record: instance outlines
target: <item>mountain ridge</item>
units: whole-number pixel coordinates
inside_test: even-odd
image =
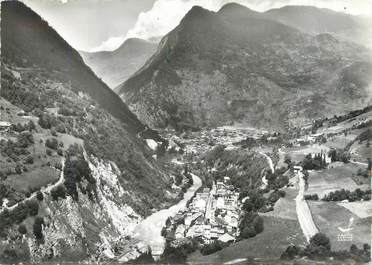
[[[116,89],[118,94],[141,119],[153,125],[162,127],[179,122],[185,122],[193,126],[216,125],[237,121],[243,122],[242,112],[256,113],[268,103],[280,110],[281,116],[287,116],[290,106],[275,106],[275,100],[263,95],[257,88],[250,92],[252,86],[264,85],[273,94],[275,85],[290,94],[296,92],[298,101],[302,102],[301,98],[313,95],[317,97],[325,92],[319,86],[338,86],[330,81],[337,77],[339,71],[350,62],[368,60],[368,50],[358,45],[322,35],[314,36],[300,31],[300,30],[268,18],[264,13],[256,13],[249,9],[235,4],[216,12],[209,11],[199,7],[194,7],[187,13],[178,26],[163,38],[156,53],[129,79]],[[267,110],[270,114],[259,115],[248,122],[252,125],[268,125],[272,112]],[[342,95],[332,94],[327,100],[339,100]],[[308,115],[308,118],[320,115],[320,108],[317,114]],[[330,107],[323,98],[321,105]],[[189,98],[194,92],[197,99]],[[243,91],[247,99],[241,99]],[[286,96],[275,99],[286,100]],[[252,98],[248,93],[257,94]],[[275,127],[281,126],[274,121]],[[199,82],[204,82],[204,89]],[[216,98],[207,100],[212,95]],[[144,104],[149,106],[147,112]],[[189,95],[184,94],[187,89]],[[235,9],[240,12],[236,15]],[[147,94],[152,95],[151,100]],[[315,86],[316,90],[309,87]],[[208,122],[203,125],[203,120]],[[181,98],[187,98],[186,102]]]
[[[112,90],[119,84],[131,76],[152,54],[155,51],[157,44],[152,42],[137,38],[131,38],[126,40],[116,49],[112,51],[87,52],[79,51],[87,65],[89,65],[97,75],[101,77],[104,82],[109,85]]]

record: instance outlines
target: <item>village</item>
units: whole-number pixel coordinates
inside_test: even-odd
[[[186,209],[179,211],[174,218],[168,220],[166,229],[167,235],[171,235],[176,242],[185,238],[191,238],[196,239],[203,244],[209,244],[217,240],[226,243],[233,242],[239,234],[238,227],[241,203],[239,201],[239,194],[231,184],[229,177],[225,177],[223,181],[218,181],[213,183],[212,188],[203,188],[201,192],[197,192],[194,197],[189,203]]]

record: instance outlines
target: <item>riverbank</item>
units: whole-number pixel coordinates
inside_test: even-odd
[[[161,232],[166,223],[166,220],[170,217],[175,216],[178,212],[186,207],[187,203],[192,197],[197,190],[202,186],[202,181],[197,175],[190,173],[193,180],[193,184],[187,191],[184,195],[183,199],[175,205],[171,206],[170,208],[161,210],[149,216],[136,226],[133,232],[133,238],[134,238],[146,244],[151,250],[154,257],[158,257],[163,253],[165,245],[165,238],[161,234]]]

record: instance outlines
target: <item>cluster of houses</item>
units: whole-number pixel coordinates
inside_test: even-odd
[[[216,240],[224,242],[230,242],[234,241],[239,232],[238,229],[240,202],[239,204],[239,194],[230,183],[230,179],[226,176],[223,181],[214,182],[211,189],[205,187],[202,192],[197,193],[186,209],[181,211],[173,218],[172,222],[176,227],[174,234],[174,239],[181,239],[187,237],[200,239],[203,243],[208,244]]]

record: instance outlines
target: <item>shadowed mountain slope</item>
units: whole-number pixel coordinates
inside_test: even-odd
[[[311,35],[270,19],[263,13],[258,13],[247,8],[236,4],[228,4],[217,13],[195,6],[187,13],[178,26],[163,38],[155,54],[148,60],[144,66],[118,88],[117,92],[141,120],[160,127],[169,125],[177,127],[213,126],[238,122],[256,126],[282,129],[286,127],[303,123],[310,119],[327,114],[340,112],[364,104],[368,95],[370,78],[360,74],[352,75],[360,81],[342,77],[342,73],[351,65],[364,61],[361,67],[351,67],[352,71],[369,71],[371,63],[369,50],[355,44],[338,40],[330,34]],[[345,91],[351,91],[355,95],[350,99],[350,93]]]

